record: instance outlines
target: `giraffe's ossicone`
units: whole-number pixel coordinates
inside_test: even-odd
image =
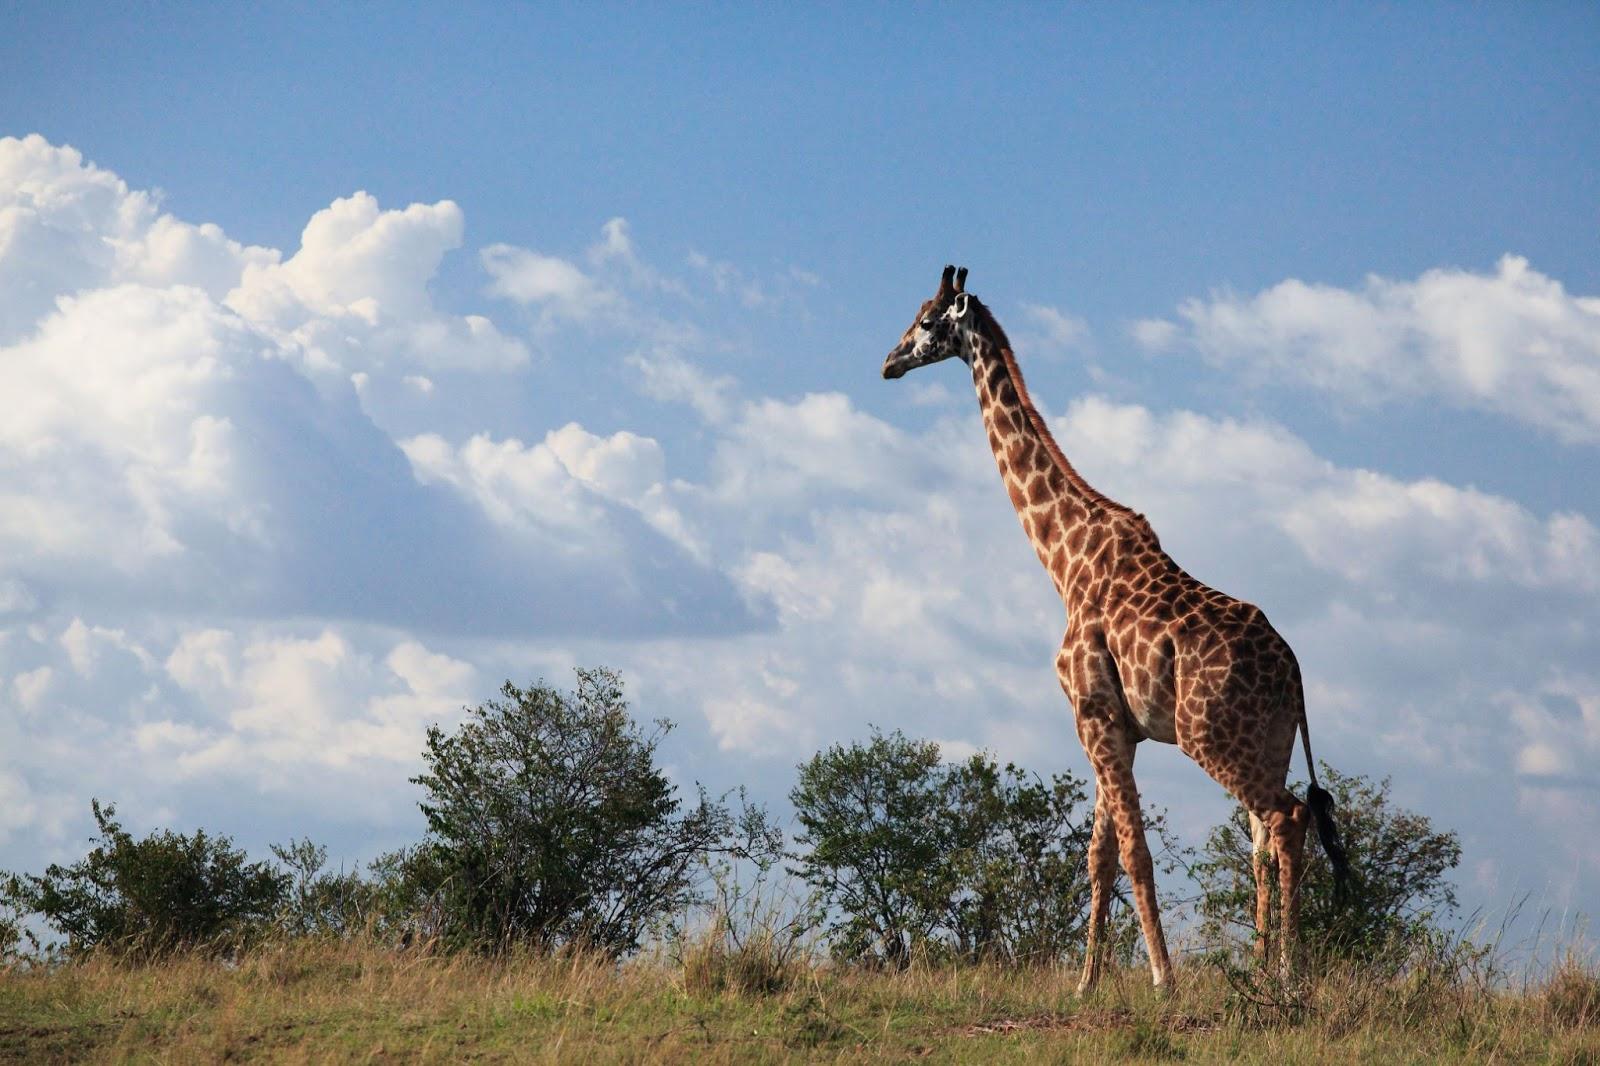
[[[1080,992],[1094,985],[1118,857],[1130,878],[1156,985],[1165,985],[1171,977],[1133,767],[1136,744],[1147,739],[1175,744],[1247,808],[1254,832],[1258,952],[1268,957],[1272,860],[1276,862],[1281,899],[1281,965],[1292,970],[1298,926],[1298,896],[1307,826],[1313,819],[1341,884],[1348,873],[1327,793],[1316,785],[1306,724],[1301,674],[1293,652],[1259,608],[1212,589],[1189,575],[1166,554],[1146,518],[1091,488],[1064,456],[1032,402],[1005,334],[989,309],[964,289],[967,270],[946,266],[936,295],[925,303],[883,365],[883,377],[893,380],[918,367],[955,357],[970,368],[990,448],[1022,527],[1063,600],[1068,621],[1055,666],[1096,780],[1096,805],[1088,861],[1092,890],[1086,959]],[[1285,787],[1296,731],[1303,740],[1312,783],[1304,804]]]

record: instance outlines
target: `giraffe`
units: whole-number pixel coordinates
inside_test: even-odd
[[[1146,739],[1175,744],[1244,805],[1251,818],[1258,959],[1270,960],[1271,861],[1276,860],[1280,901],[1280,966],[1292,972],[1299,919],[1298,892],[1307,827],[1313,820],[1342,890],[1349,871],[1333,819],[1332,797],[1316,783],[1305,716],[1301,674],[1293,652],[1259,608],[1211,589],[1185,572],[1165,553],[1147,519],[1089,486],[1061,452],[1028,393],[1006,335],[990,311],[964,288],[967,270],[946,266],[936,295],[925,304],[883,364],[883,378],[895,380],[915,368],[955,357],[970,367],[989,444],[1023,529],[1063,600],[1068,621],[1055,666],[1097,783],[1088,865],[1091,885],[1090,917],[1080,995],[1092,988],[1099,977],[1101,944],[1119,857],[1131,884],[1156,987],[1168,988],[1171,974],[1133,767],[1136,745]],[[1296,798],[1284,784],[1298,731],[1312,778],[1305,803]]]

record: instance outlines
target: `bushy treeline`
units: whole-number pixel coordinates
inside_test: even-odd
[[[252,861],[225,836],[160,831],[135,839],[110,805],[93,802],[96,833],[85,858],[35,874],[0,874],[0,961],[41,951],[36,933],[55,934],[45,950],[74,958],[98,951],[145,959],[183,949],[232,954],[267,936],[350,937],[488,953],[518,947],[544,952],[573,947],[622,957],[652,939],[671,940],[684,916],[704,907],[727,942],[782,936],[779,955],[819,939],[839,961],[904,967],[914,959],[1055,961],[1081,952],[1089,895],[1085,861],[1094,814],[1084,781],[1066,773],[1047,780],[983,754],[946,762],[937,743],[893,732],[830,748],[801,763],[790,796],[800,828],[789,845],[767,814],[738,795],[682,797],[658,764],[658,746],[672,725],[663,719],[644,727],[630,715],[617,673],[579,669],[575,690],[507,684],[452,731],[428,729],[418,784],[428,831],[420,841],[355,870],[328,869],[326,849],[306,839],[273,846],[274,861]],[[1429,927],[1455,909],[1447,874],[1461,858],[1455,834],[1436,832],[1426,817],[1391,806],[1383,784],[1322,770],[1338,807],[1361,891],[1338,903],[1319,855],[1312,862],[1303,914],[1307,935],[1327,951],[1354,956]],[[1193,852],[1172,842],[1159,811],[1146,814],[1172,870],[1186,869],[1194,882],[1201,931],[1218,943],[1246,943],[1254,902],[1248,831],[1241,810]],[[780,868],[804,888],[780,916],[769,904],[734,910]],[[1124,959],[1139,951],[1137,927],[1119,886],[1111,939]]]
[[[945,762],[938,743],[874,731],[869,740],[831,747],[801,765],[790,797],[800,826],[793,870],[812,889],[835,956],[903,966],[916,957],[1019,960],[1055,960],[1081,947],[1090,894],[1086,863],[1094,810],[1082,780],[1060,773],[1048,781],[979,752],[960,762]],[[1138,928],[1120,899],[1112,937],[1125,953],[1131,952]],[[1158,814],[1149,821],[1164,841],[1165,822]]]

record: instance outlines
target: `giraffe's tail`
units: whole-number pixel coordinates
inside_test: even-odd
[[[1315,765],[1311,750],[1302,689],[1300,704],[1299,728],[1304,748],[1310,782],[1307,791],[1307,803],[1315,822],[1320,842],[1334,872],[1336,899],[1342,903],[1348,898],[1352,875],[1347,853],[1341,842],[1337,825],[1334,819],[1334,801],[1332,795],[1317,785]]]
[[[1333,818],[1334,802],[1330,793],[1315,785],[1310,785],[1307,792],[1307,802],[1316,823],[1319,839],[1334,871],[1336,898],[1342,902],[1348,898],[1352,874],[1347,854],[1340,840],[1337,826]]]

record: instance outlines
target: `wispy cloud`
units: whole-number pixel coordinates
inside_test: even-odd
[[[1023,303],[1022,311],[1033,332],[1034,347],[1049,352],[1065,353],[1086,351],[1091,348],[1093,335],[1090,326],[1083,318],[1050,306],[1028,303]]]

